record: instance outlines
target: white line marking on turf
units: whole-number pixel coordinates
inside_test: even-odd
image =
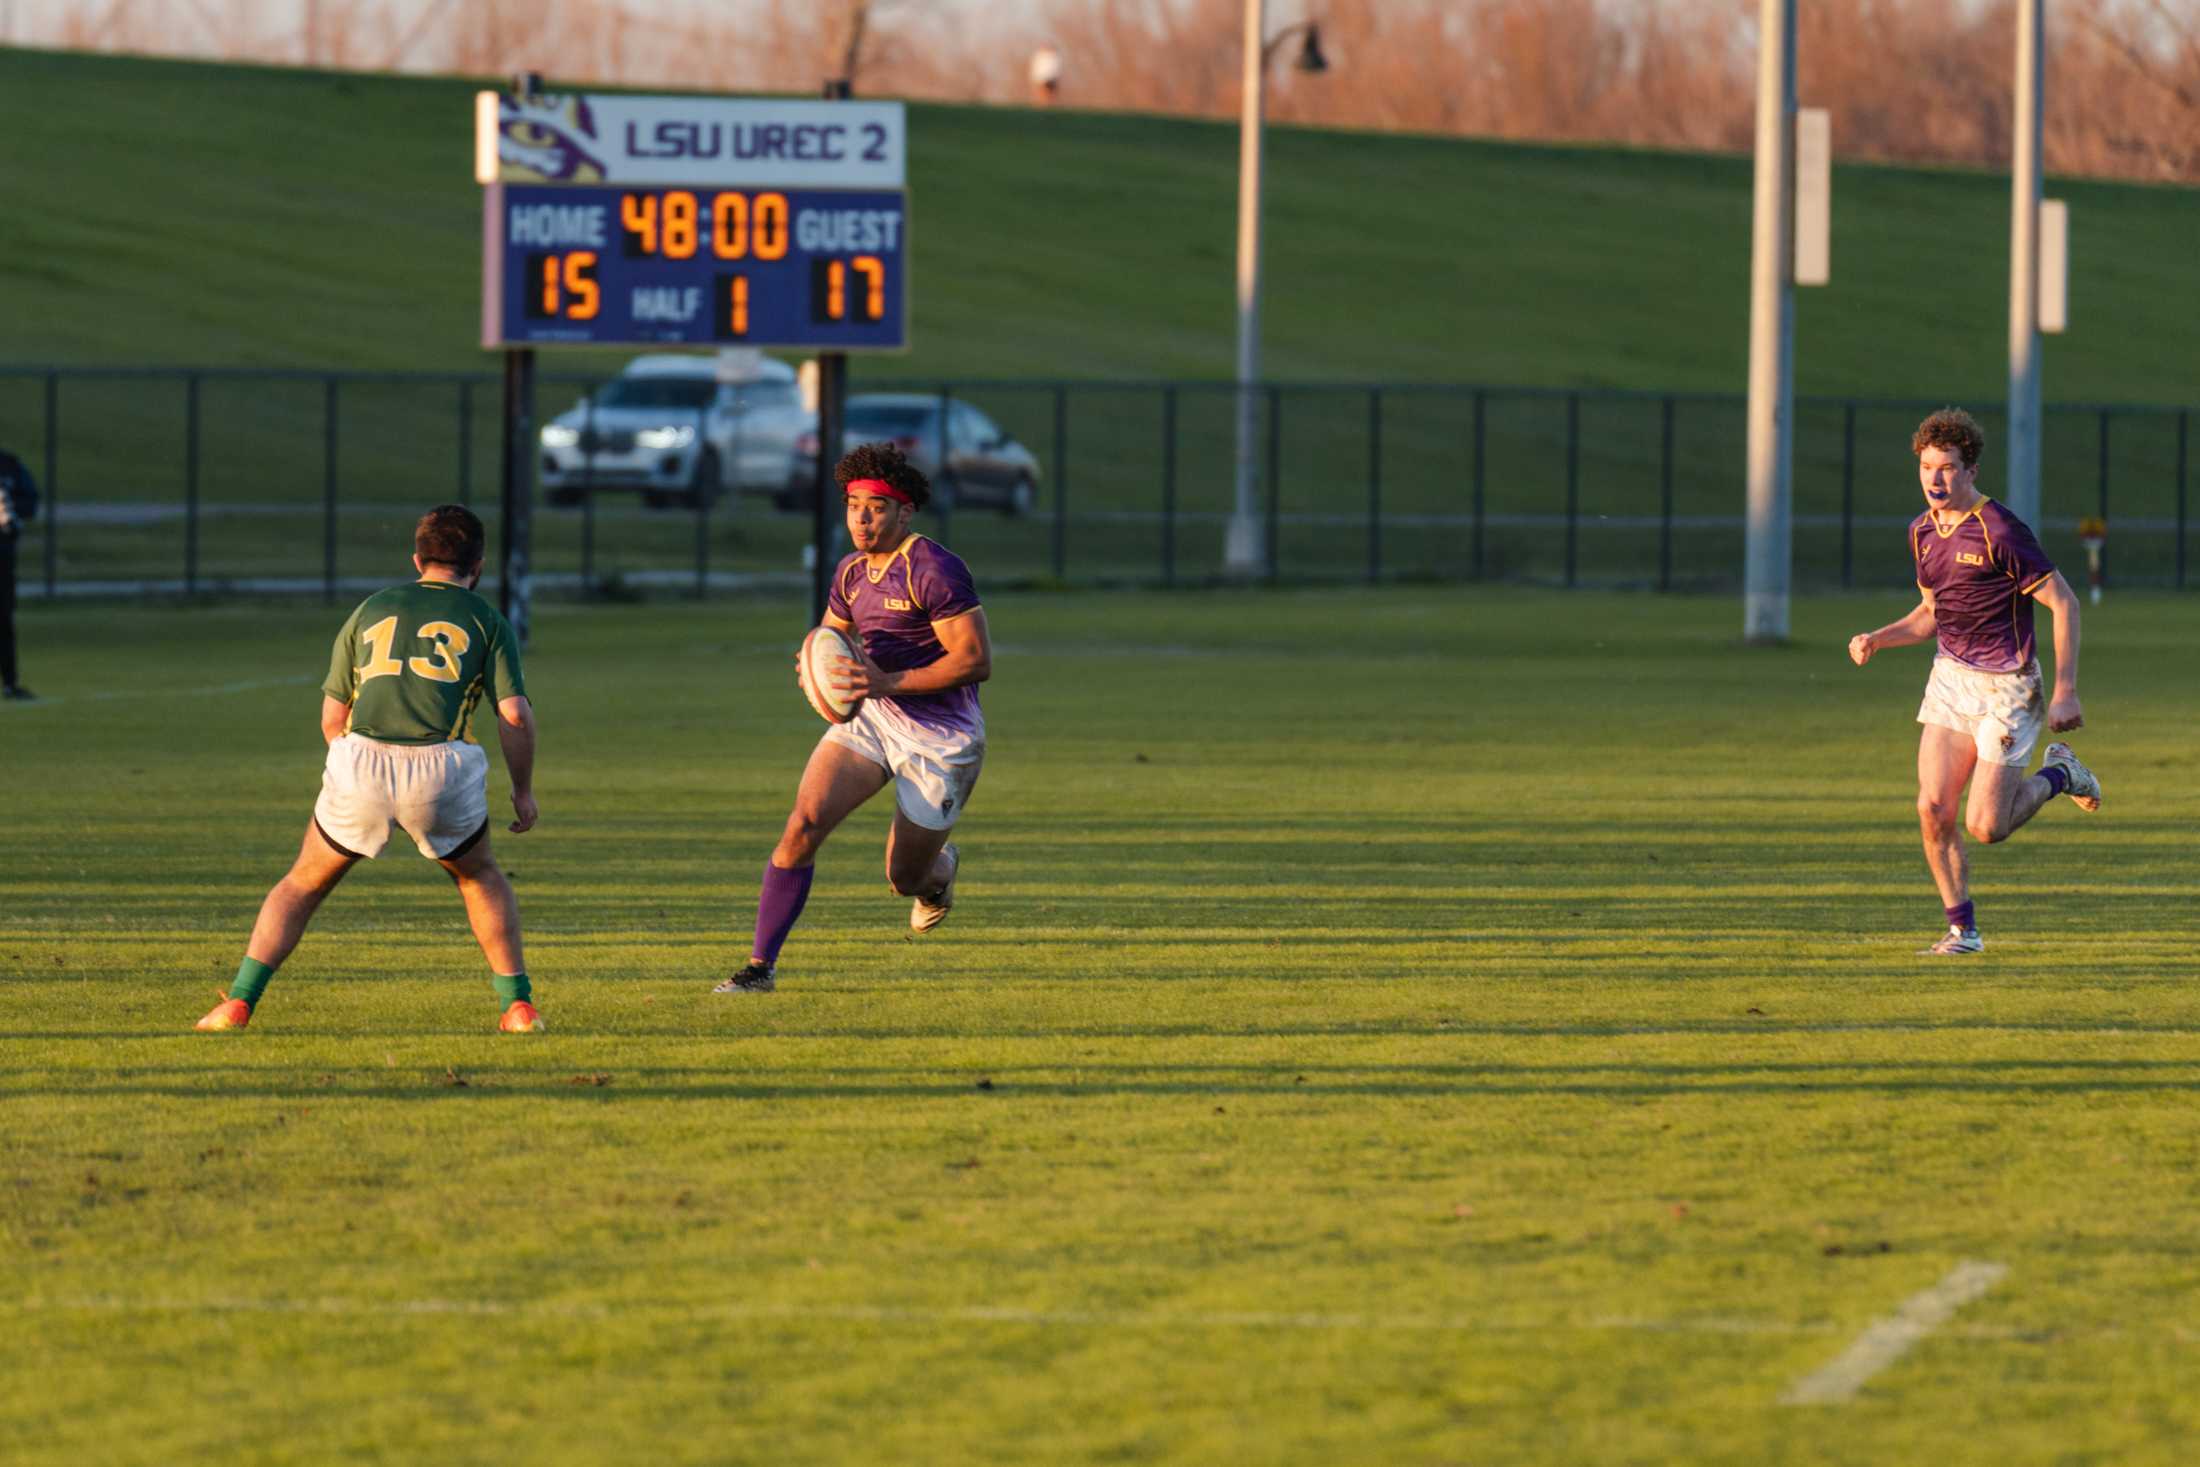
[[[1836,1360],[1796,1382],[1780,1399],[1786,1405],[1832,1404],[1850,1400],[1869,1378],[1896,1361],[1919,1341],[1948,1320],[1960,1308],[1985,1294],[2007,1275],[2006,1265],[1968,1260],[1956,1266],[1936,1284],[1904,1301],[1892,1315],[1872,1323]]]
[[[78,1296],[0,1301],[0,1314],[128,1314],[147,1313],[312,1315],[364,1317],[459,1316],[572,1319],[595,1319],[642,1314],[670,1314],[697,1319],[939,1324],[996,1324],[1078,1328],[1168,1330],[1246,1329],[1250,1330],[1537,1335],[1573,1332],[1652,1333],[1780,1337],[1819,1336],[1834,1333],[1834,1325],[1713,1316],[1660,1319],[1609,1316],[1589,1319],[1503,1322],[1459,1316],[1257,1311],[1142,1312],[1122,1310],[1037,1309],[1002,1306],[749,1305],[643,1300],[599,1304],[567,1301],[426,1298],[373,1300],[339,1297],[269,1298],[222,1296],[199,1298]],[[2027,1332],[2004,1327],[1950,1330],[1952,1335],[1997,1340],[2027,1337]]]
[[[156,698],[224,696],[231,694],[273,688],[298,686],[319,681],[309,674],[285,677],[244,680],[214,685],[178,688],[104,691],[69,697],[42,697],[34,701],[14,704],[12,708],[27,711],[60,706],[73,701],[118,701]]]

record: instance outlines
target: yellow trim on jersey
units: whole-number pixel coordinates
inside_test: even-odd
[[[2027,595],[2033,594],[2038,587],[2053,579],[2058,572],[2051,570],[2029,585],[2020,587],[2020,594]]]
[[[904,583],[908,598],[915,610],[925,613],[926,609],[916,598],[914,588],[913,563],[910,558],[910,553],[914,543],[926,537],[909,533],[894,554],[904,563]]]
[[[1970,518],[1980,517],[1982,534],[1985,530],[1981,512],[1987,503],[1992,502],[1986,497],[1981,495],[1980,502],[1946,530],[1941,529],[1936,515],[1928,510],[1927,517],[1928,523],[1940,539],[1945,540],[1953,536]],[[1991,548],[1990,533],[1987,537],[1990,550]]]
[[[478,672],[463,696],[459,715],[448,737],[453,741],[475,742],[471,737],[469,725],[484,690],[487,666]]]

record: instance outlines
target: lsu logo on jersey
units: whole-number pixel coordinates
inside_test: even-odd
[[[885,605],[889,610],[906,612],[914,610],[913,602],[903,599],[888,597],[885,601]]]
[[[1984,556],[1976,553],[1959,551],[1956,555],[1956,559],[1959,564],[1983,567],[1987,562]]]

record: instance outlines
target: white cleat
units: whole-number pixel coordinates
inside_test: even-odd
[[[919,896],[914,900],[910,920],[912,931],[921,934],[930,931],[946,918],[953,904],[955,882],[959,874],[959,850],[952,841],[943,847],[951,863],[950,875],[945,884],[930,897]]]
[[[1946,935],[1930,947],[1920,950],[1919,955],[1949,956],[1980,954],[1983,950],[1983,940],[1976,928],[1965,928],[1951,925]]]
[[[2047,748],[2042,767],[2061,767],[2066,775],[2066,793],[2079,808],[2090,813],[2098,811],[2102,802],[2102,788],[2098,777],[2076,757],[2071,747],[2065,742],[2054,742]]]

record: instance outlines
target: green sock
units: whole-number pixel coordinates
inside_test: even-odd
[[[232,999],[240,999],[255,1008],[265,988],[276,972],[275,967],[247,957],[242,960],[236,977],[229,989],[228,996]]]
[[[511,975],[493,974],[493,980],[496,992],[502,1005],[507,1008],[514,1002],[531,1000],[531,986],[529,976],[524,972]]]

